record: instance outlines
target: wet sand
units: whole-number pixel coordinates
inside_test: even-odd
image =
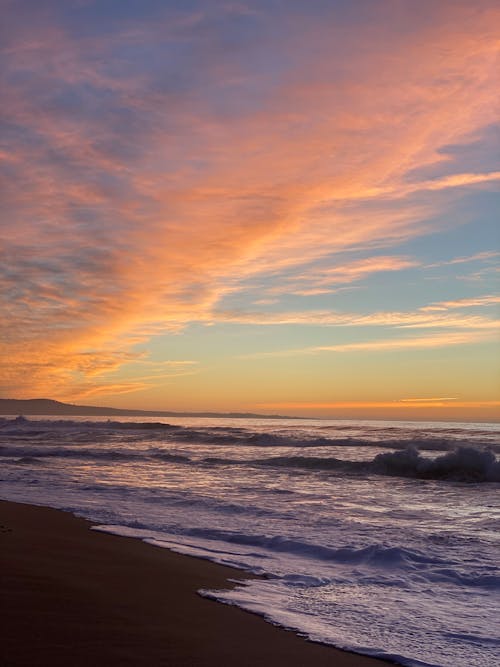
[[[244,575],[239,571],[149,545],[136,539],[114,536],[90,530],[91,523],[65,512],[22,504],[0,501],[0,562],[2,582],[2,637],[0,641],[0,662],[4,667],[23,666],[110,666],[127,665],[146,666],[261,667],[377,667],[389,663],[313,643],[272,625],[255,615],[203,598],[196,593],[198,589],[229,588],[228,578],[239,579]]]

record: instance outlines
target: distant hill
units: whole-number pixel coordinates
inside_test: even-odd
[[[84,406],[65,403],[50,399],[0,399],[0,415],[28,415],[67,416],[128,416],[151,417],[215,417],[238,418],[280,419],[291,418],[280,415],[265,415],[250,413],[230,413],[196,412],[152,411],[122,409],[107,407]]]

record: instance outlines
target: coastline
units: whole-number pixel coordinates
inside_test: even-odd
[[[144,543],[138,539],[118,536],[92,530],[90,522],[64,511],[1,500],[0,505],[3,639],[0,645],[0,662],[7,667],[23,665],[155,665],[219,667],[223,665],[285,667],[322,666],[347,667],[380,667],[391,663],[311,642],[241,609],[212,601],[197,594],[198,589],[230,588],[229,579],[238,580],[252,576],[234,569]]]

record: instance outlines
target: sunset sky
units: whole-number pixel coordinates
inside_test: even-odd
[[[255,0],[251,1],[139,0],[0,0],[2,18],[0,131],[1,235],[1,397],[47,397],[77,403],[146,409],[240,411],[314,416],[499,420],[500,416],[499,289],[500,84],[498,50],[500,7],[494,0]]]

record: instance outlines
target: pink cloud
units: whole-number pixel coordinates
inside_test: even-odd
[[[438,147],[462,138],[495,119],[494,39],[499,11],[487,2],[481,12],[461,3],[437,3],[434,19],[402,35],[397,28],[400,15],[374,25],[357,25],[356,39],[350,41],[335,22],[286,16],[288,36],[264,46],[289,66],[271,83],[240,56],[229,62],[207,39],[200,51],[196,33],[204,13],[167,15],[161,25],[143,22],[134,29],[127,25],[112,36],[75,38],[45,12],[39,26],[15,23],[16,35],[4,52],[10,64],[4,79],[4,115],[15,130],[2,156],[6,175],[4,203],[9,216],[5,226],[2,286],[4,297],[1,333],[6,346],[6,392],[62,391],[70,385],[84,390],[86,380],[110,374],[128,362],[138,338],[210,318],[234,278],[299,267],[353,246],[387,245],[425,233],[424,215],[436,212],[438,204],[403,199],[399,208],[372,210],[363,204],[375,192],[411,194],[415,188],[439,191],[487,180],[493,176],[469,174],[408,186],[404,177],[414,169],[443,160]],[[201,57],[180,85],[154,77],[150,69],[127,71],[120,48],[148,44],[160,49],[172,39],[175,26]],[[395,271],[415,265],[410,259],[381,257],[326,269],[318,279],[299,274],[298,293],[353,281],[382,270]],[[217,98],[234,89],[222,110]],[[343,44],[349,58],[339,58],[338,43]],[[259,49],[249,45],[250,64]],[[254,89],[260,94],[252,105]]]

